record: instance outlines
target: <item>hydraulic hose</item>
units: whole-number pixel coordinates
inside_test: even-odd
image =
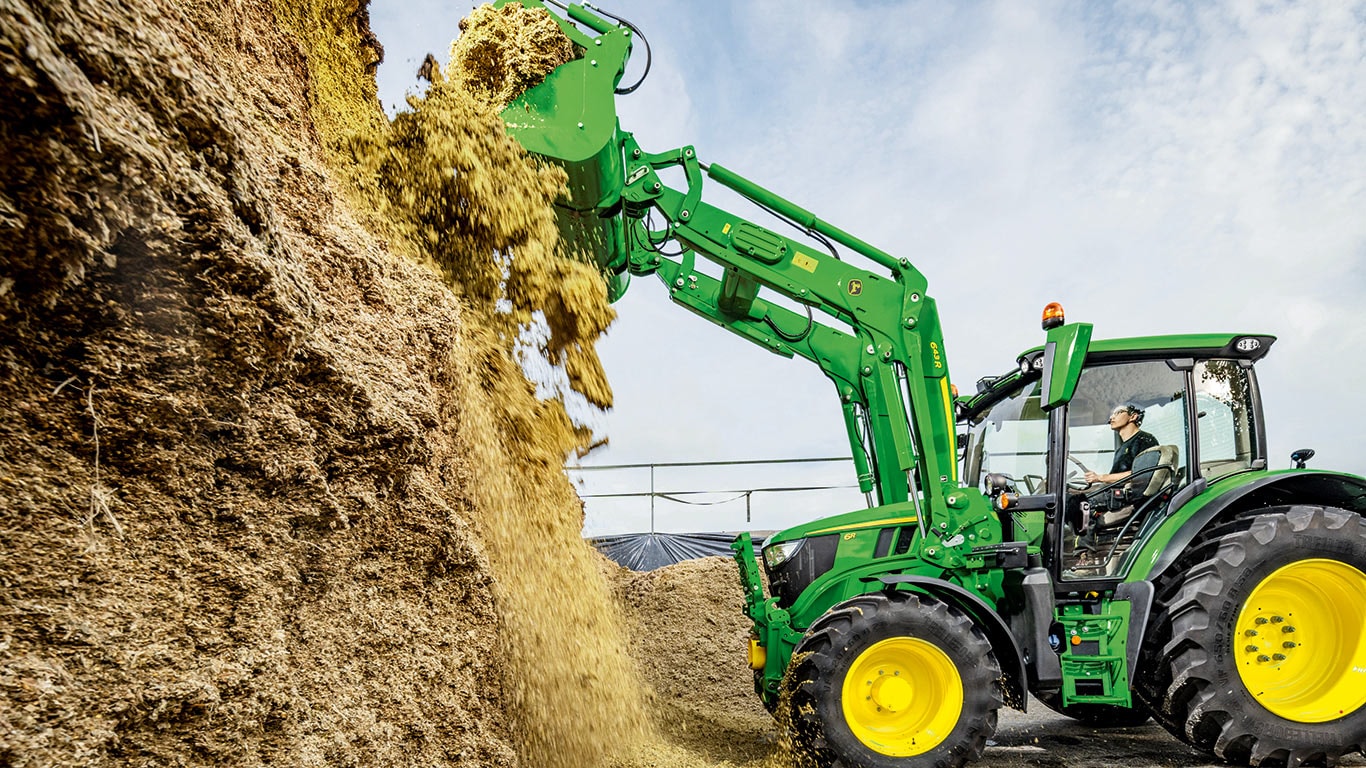
[[[614,20],[631,30],[634,35],[644,43],[646,51],[646,61],[645,68],[638,80],[629,87],[619,87],[614,90],[617,95],[625,95],[633,92],[644,82],[650,71],[652,60],[652,53],[648,40],[636,26],[624,18],[599,7],[584,2],[584,7],[590,8],[605,16]]]

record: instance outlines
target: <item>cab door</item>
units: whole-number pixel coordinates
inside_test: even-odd
[[[1175,491],[1190,481],[1192,402],[1190,395],[1192,362],[1188,360],[1091,360],[1081,373],[1071,399],[1054,414],[1049,471],[1062,482],[1058,577],[1064,581],[1119,578],[1122,574],[1123,559],[1149,519],[1162,510]]]

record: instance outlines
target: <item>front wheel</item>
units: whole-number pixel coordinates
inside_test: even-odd
[[[837,606],[813,624],[793,654],[789,720],[798,750],[814,758],[817,765],[853,768],[955,768],[979,756],[996,727],[997,711],[1002,703],[999,664],[986,637],[963,612],[932,597],[905,592],[890,592],[856,597]]]
[[[1228,528],[1204,548],[1205,558],[1164,590],[1156,637],[1167,640],[1157,655],[1161,690],[1149,690],[1150,706],[1161,709],[1157,719],[1180,739],[1233,763],[1296,765],[1307,761],[1332,763],[1338,756],[1361,750],[1366,738],[1366,521],[1355,513],[1333,508],[1294,506],[1267,509]]]

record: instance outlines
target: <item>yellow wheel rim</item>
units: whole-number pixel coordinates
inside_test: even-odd
[[[1254,589],[1237,618],[1234,651],[1240,676],[1251,695],[1272,713],[1294,722],[1319,723],[1334,720],[1357,711],[1366,701],[1366,589],[1366,574],[1344,562],[1322,559],[1308,559],[1287,565],[1270,574]]]
[[[883,640],[866,649],[856,658],[845,679],[842,691],[842,706],[845,719],[853,734],[868,748],[885,755],[896,757],[919,755],[934,749],[950,734],[960,717],[964,701],[962,678],[950,658],[934,644],[915,638],[897,637]]]

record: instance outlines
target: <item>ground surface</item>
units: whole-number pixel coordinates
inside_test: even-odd
[[[1037,701],[1030,701],[1028,714],[1003,709],[997,735],[978,765],[996,768],[1109,768],[1113,766],[1132,768],[1198,767],[1202,768],[1227,765],[1191,749],[1154,723],[1134,728],[1096,729],[1056,714]],[[1345,766],[1364,766],[1366,762],[1360,755],[1338,763]]]

